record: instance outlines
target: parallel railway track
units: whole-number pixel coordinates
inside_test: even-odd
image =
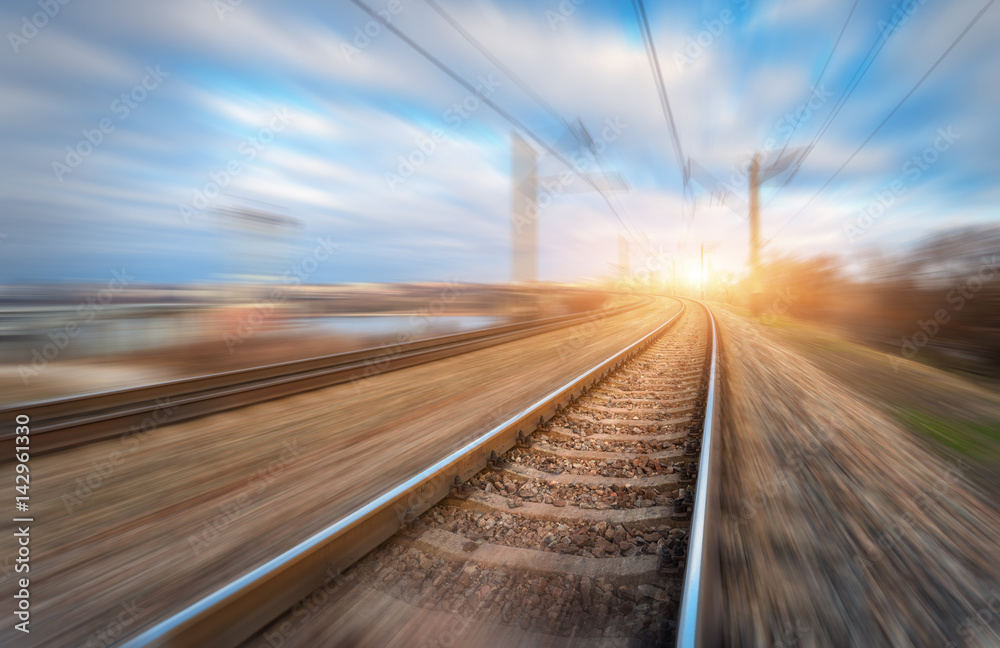
[[[32,421],[33,449],[34,454],[55,451],[156,426],[167,411],[173,423],[311,390],[364,379],[373,375],[442,359],[538,334],[633,310],[647,304],[650,300],[636,300],[612,309],[548,318],[390,345],[184,379],[120,390],[44,400],[0,407],[0,418],[11,420],[18,415],[28,415]],[[13,457],[15,432],[11,429],[0,433],[0,457]]]
[[[446,645],[460,635],[462,645],[580,645],[674,645],[711,645],[711,601],[717,593],[717,556],[711,531],[715,486],[711,468],[717,353],[714,322],[708,309],[693,301],[686,309],[643,338],[543,398],[504,423],[287,552],[132,639],[128,646],[253,645],[299,645]],[[328,592],[332,573],[342,594],[299,620],[302,604]]]

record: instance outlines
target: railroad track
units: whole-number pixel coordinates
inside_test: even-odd
[[[670,321],[501,425],[289,551],[131,640],[128,646],[523,645],[675,645],[709,645],[710,605],[702,605],[716,595],[717,555],[706,529],[712,518],[711,424],[715,417],[716,338],[709,310],[693,301]]]
[[[32,450],[34,454],[56,451],[102,439],[154,428],[168,418],[173,423],[290,395],[352,381],[469,352],[636,309],[651,302],[651,297],[603,311],[594,311],[498,326],[463,333],[416,340],[398,344],[329,355],[118,390],[45,400],[0,407],[0,418],[10,420],[19,415],[28,415],[32,423]],[[14,454],[15,432],[11,429],[0,432],[0,461],[8,461]]]

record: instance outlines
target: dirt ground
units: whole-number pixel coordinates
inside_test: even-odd
[[[715,309],[722,329],[723,356],[722,548],[724,635],[729,646],[1000,646],[1000,516],[992,494],[980,484],[989,460],[950,449],[941,453],[899,421],[898,404],[888,404],[870,382],[886,385],[887,394],[910,390],[904,376],[895,380],[866,371],[820,368],[819,357],[767,327],[722,309]],[[953,391],[979,403],[991,400],[974,386],[951,385]],[[936,385],[921,368],[905,367],[920,377],[921,389],[933,393]],[[951,407],[949,397],[938,394],[939,408]],[[990,412],[978,410],[969,415],[988,420]],[[940,376],[940,384],[950,384],[951,378]],[[917,392],[910,399],[928,399]]]
[[[31,634],[23,638],[10,624],[0,629],[0,646],[112,646],[290,548],[531,403],[662,323],[680,308],[677,302],[665,299],[633,311],[600,317],[579,325],[368,378],[174,424],[168,418],[161,427],[31,458]],[[12,597],[16,580],[14,523],[0,522],[0,583]],[[14,484],[13,461],[0,465],[0,480]]]

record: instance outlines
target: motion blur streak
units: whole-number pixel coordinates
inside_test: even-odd
[[[119,646],[258,568],[524,410],[490,449],[460,455],[400,520],[361,532],[336,568],[286,576],[291,584],[210,637],[213,646],[258,645],[487,645],[674,645],[682,606],[701,629],[712,615],[677,586],[698,556],[698,590],[717,605],[719,637],[733,646],[1000,646],[1000,518],[1000,155],[1000,11],[994,1],[710,0],[694,3],[594,0],[290,0],[281,4],[235,0],[27,0],[0,4],[0,491],[0,579],[13,607],[0,628],[0,647]],[[718,328],[712,470],[703,470],[706,328],[680,305],[706,304]],[[684,316],[630,364],[561,391],[556,388],[632,345],[679,313]],[[690,532],[697,477],[706,483],[704,534]],[[366,616],[338,626],[338,599],[351,592]]]

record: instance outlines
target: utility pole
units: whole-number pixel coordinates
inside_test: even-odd
[[[629,246],[628,242],[620,232],[618,238],[618,259],[619,277],[622,281],[626,281],[629,279],[630,271],[630,261]]]
[[[540,158],[537,152],[524,138],[512,131],[511,136],[511,223],[512,227],[511,264],[511,279],[513,283],[534,283],[538,281],[538,242],[539,194],[540,188],[546,192],[549,201],[562,193],[624,191],[630,190],[628,184],[620,173],[584,174],[577,172],[583,182],[567,183],[563,174],[549,177],[539,175]],[[581,125],[575,137],[593,144],[588,132]]]
[[[750,240],[749,266],[750,270],[751,310],[756,316],[761,312],[763,289],[761,271],[760,217],[759,192],[760,184],[791,170],[793,176],[813,147],[807,146],[788,150],[776,160],[772,161],[762,168],[762,155],[759,151],[755,153],[750,164],[749,185],[749,204],[746,204],[736,196],[728,193],[726,184],[720,181],[693,159],[688,159],[687,169],[693,180],[712,195],[721,195],[723,205],[727,202],[735,202],[736,206],[729,208],[742,217],[745,208],[748,213]]]
[[[701,300],[704,300],[705,295],[704,294],[705,281],[704,266],[704,245],[702,242],[701,247],[701,270],[700,274],[701,292]]]
[[[762,288],[760,273],[760,226],[759,203],[760,168],[760,153],[758,152],[753,155],[750,168],[749,189],[749,244],[750,248],[749,257],[751,276],[751,311],[756,316],[760,314],[760,305]]]
[[[511,263],[511,278],[514,283],[532,283],[537,281],[538,252],[537,254],[538,240],[537,176],[538,156],[534,149],[515,132],[511,133],[511,224],[512,228]]]

